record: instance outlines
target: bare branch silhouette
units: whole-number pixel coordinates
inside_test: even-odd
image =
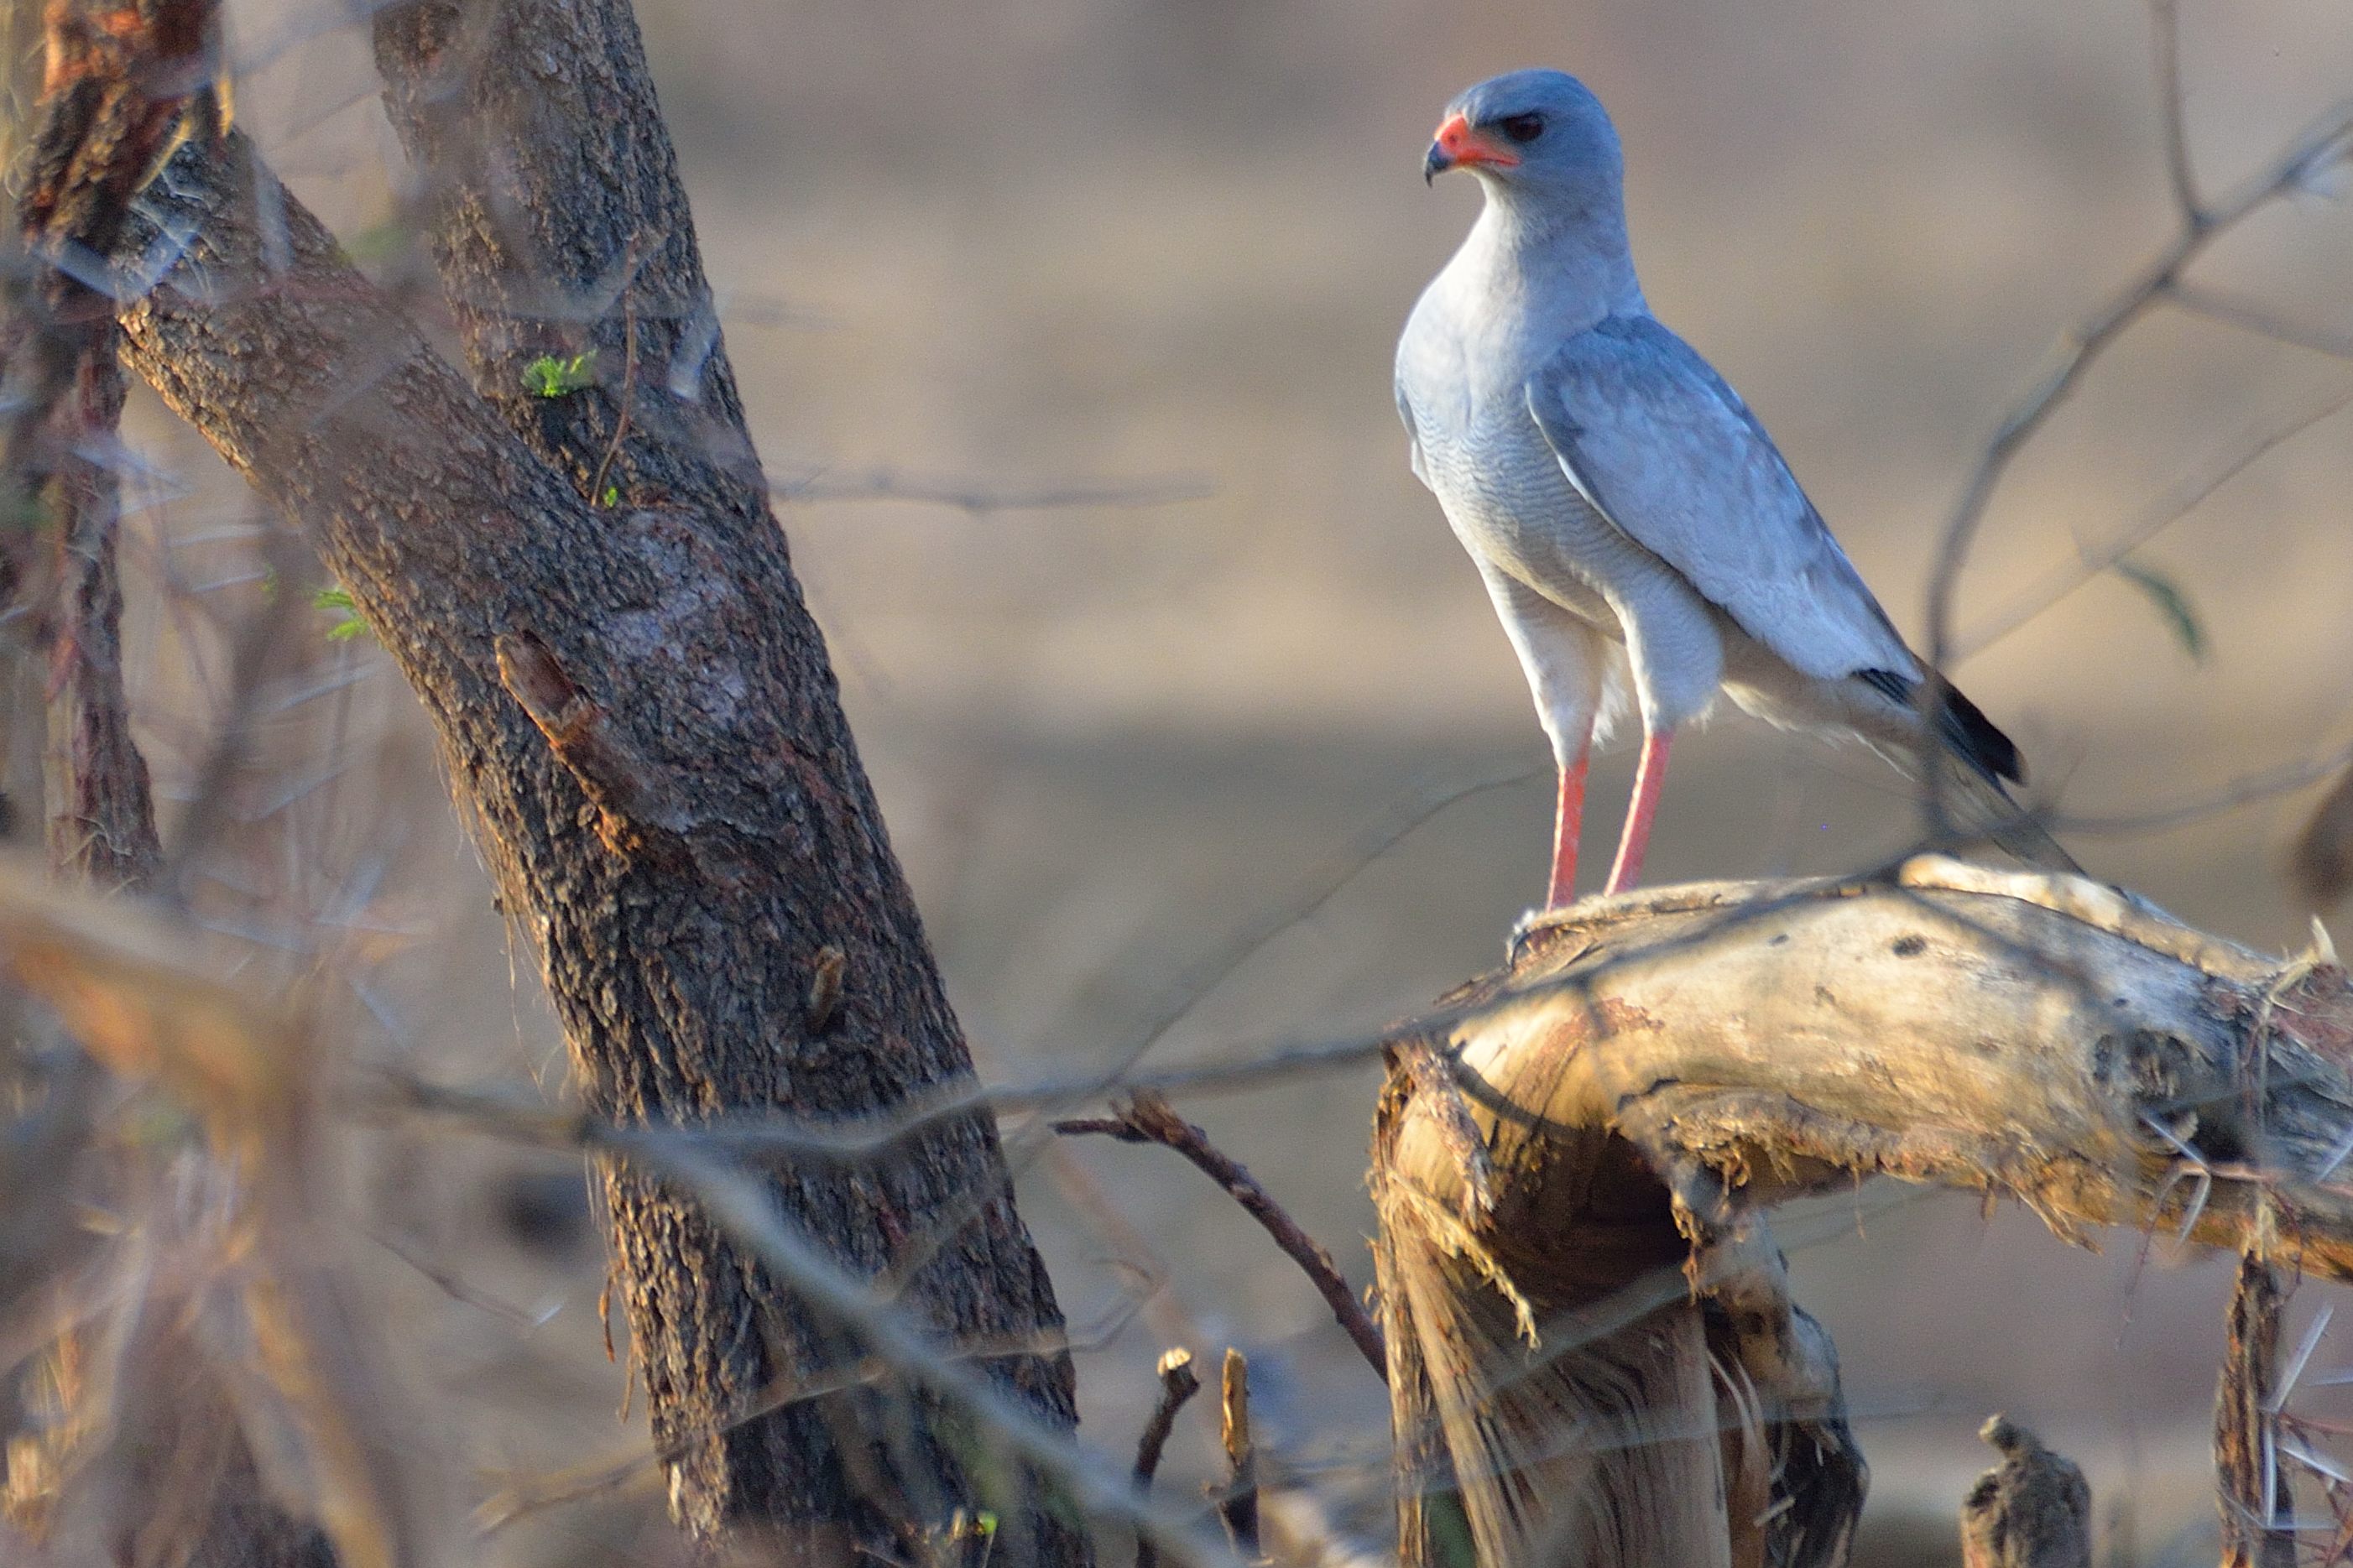
[[[2048,354],[2045,364],[2007,410],[1978,458],[1946,524],[1930,585],[1928,605],[1929,662],[1941,668],[1952,658],[1957,645],[1952,620],[1958,579],[1993,494],[2018,454],[2106,349],[2180,284],[2189,266],[2221,236],[2258,210],[2312,178],[2321,168],[2346,156],[2348,136],[2353,136],[2353,100],[2319,114],[2263,168],[2211,205],[2184,209],[2178,232],[2119,289],[2065,334]]]
[[[1180,1347],[1165,1352],[1155,1368],[1162,1390],[1139,1440],[1133,1474],[1139,1491],[1148,1492],[1158,1470],[1165,1447],[1180,1409],[1199,1391],[1201,1384],[1193,1369],[1191,1353]],[[1139,1536],[1134,1568],[1155,1568],[1158,1559],[1157,1544],[1148,1536]]]
[[[857,471],[822,470],[776,486],[779,500],[808,503],[902,501],[944,506],[981,517],[1005,512],[1155,508],[1205,499],[1215,492],[1207,480],[1182,477],[1127,483],[1059,483],[1028,487],[994,487],[965,480],[907,476],[889,468]]]
[[[2202,505],[2209,498],[2282,445],[2335,416],[2353,401],[2353,391],[2334,391],[2311,400],[2248,434],[2235,448],[2178,480],[2130,523],[2094,546],[2078,543],[2076,563],[2058,568],[1957,638],[1953,651],[1956,660],[1965,659],[1998,643],[2093,581]]]
[[[1181,1155],[1226,1190],[1261,1225],[1308,1278],[1377,1375],[1387,1379],[1387,1355],[1379,1334],[1324,1248],[1314,1240],[1248,1171],[1212,1145],[1201,1129],[1179,1118],[1163,1097],[1149,1090],[1137,1090],[1108,1118],[1056,1120],[1051,1126],[1058,1134],[1103,1134],[1124,1142],[1155,1143]]]

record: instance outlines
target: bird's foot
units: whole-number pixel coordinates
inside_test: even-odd
[[[1514,966],[1518,963],[1532,935],[1548,910],[1545,909],[1530,909],[1523,913],[1511,928],[1507,937],[1506,952],[1506,967]]]
[[[1506,967],[1517,966],[1537,936],[1567,909],[1573,907],[1573,902],[1530,909],[1523,913],[1511,928],[1507,940]]]

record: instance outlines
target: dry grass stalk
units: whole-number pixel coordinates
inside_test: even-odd
[[[217,1516],[197,1550],[220,1550],[219,1563],[317,1563],[326,1559],[307,1531],[280,1516],[265,1490],[316,1510],[344,1568],[398,1568],[412,1559],[407,1530],[373,1422],[384,1404],[370,1374],[371,1358],[329,1279],[313,1235],[311,1205],[318,1182],[315,1053],[301,1021],[214,977],[191,953],[182,931],[125,905],[47,887],[30,868],[0,868],[0,973],[57,1013],[67,1031],[118,1076],[159,1086],[200,1120],[208,1142],[193,1211],[156,1215],[151,1246],[165,1247],[155,1274],[195,1279],[177,1306],[162,1294],[148,1311],[167,1327],[172,1311],[212,1321],[210,1344],[243,1348],[216,1354],[209,1374],[191,1373],[187,1347],[175,1332],[158,1339],[132,1321],[106,1398],[90,1405],[142,1438],[181,1432],[167,1472],[141,1478],[196,1518],[217,1504],[238,1515],[227,1530]],[[255,1455],[223,1440],[241,1424],[262,1439]],[[60,1389],[67,1409],[92,1399],[88,1389]],[[177,1550],[191,1532],[164,1532]]]

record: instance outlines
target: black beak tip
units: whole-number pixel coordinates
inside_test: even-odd
[[[1451,160],[1442,147],[1433,143],[1427,153],[1424,162],[1423,170],[1426,184],[1434,184],[1435,176],[1451,166]]]

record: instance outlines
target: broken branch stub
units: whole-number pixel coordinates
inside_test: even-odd
[[[2077,877],[2000,871],[1926,856],[1883,878],[1841,882],[1700,885],[1596,900],[1549,916],[1529,933],[1513,967],[1450,998],[1455,1079],[1484,1139],[1484,1171],[1465,1173],[1455,1106],[1394,1072],[1377,1126],[1374,1176],[1408,1564],[1451,1562],[1447,1519],[1457,1514],[1483,1562],[1609,1565],[1834,1562],[1861,1499],[1861,1464],[1846,1439],[1828,1337],[1789,1302],[1760,1211],[1772,1204],[1882,1174],[2018,1198],[2071,1241],[2105,1224],[2160,1226],[2235,1250],[2271,1205],[2278,1261],[2333,1279],[2352,1275],[2353,991],[2331,955],[2281,962],[2194,931],[2141,901]]]
[[[1961,1523],[1963,1568],[2092,1568],[2091,1494],[2081,1469],[2067,1458],[2044,1447],[2034,1434],[1997,1415],[1984,1424],[1978,1436],[2003,1456],[2000,1465],[1983,1475],[1964,1501]]]

